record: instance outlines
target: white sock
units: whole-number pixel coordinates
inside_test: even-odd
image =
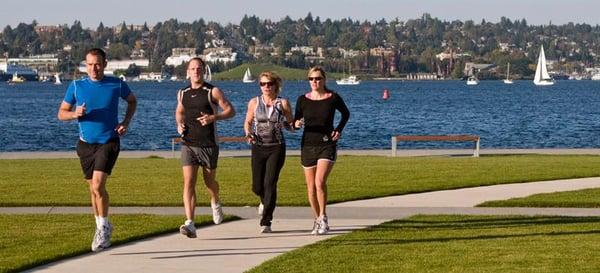
[[[99,225],[99,218],[101,218],[97,215],[95,215],[95,221],[97,228]]]
[[[109,222],[108,217],[99,217],[99,220],[97,226],[99,229],[105,226],[108,226],[109,224]]]
[[[194,224],[193,220],[187,219],[189,220],[186,220],[184,224],[187,226],[194,225]]]

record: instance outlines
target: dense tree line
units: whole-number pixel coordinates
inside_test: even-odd
[[[333,71],[345,71],[350,66],[353,71],[375,74],[387,73],[394,70],[398,73],[435,72],[443,71],[448,75],[457,76],[461,73],[456,67],[467,62],[494,63],[501,67],[510,61],[513,72],[523,75],[530,74],[541,44],[545,46],[547,58],[560,61],[558,68],[568,73],[586,67],[599,65],[600,43],[600,27],[587,24],[539,25],[529,25],[525,19],[513,20],[503,17],[496,24],[483,20],[478,23],[471,21],[444,21],[424,13],[420,18],[403,21],[396,19],[389,22],[383,19],[374,22],[354,20],[350,18],[338,20],[315,18],[309,13],[306,17],[295,20],[287,16],[276,22],[245,14],[238,25],[230,24],[224,25],[199,19],[189,23],[171,19],[150,27],[145,24],[142,28],[133,28],[124,21],[118,28],[107,27],[101,22],[96,29],[85,29],[78,20],[71,25],[60,25],[56,31],[36,32],[37,22],[19,24],[14,28],[6,26],[0,35],[0,54],[15,57],[50,53],[59,55],[61,71],[82,59],[86,49],[92,47],[105,47],[111,59],[128,59],[132,52],[142,50],[150,61],[150,70],[157,71],[164,69],[163,64],[175,46],[195,48],[198,54],[207,47],[223,45],[234,49],[242,61],[270,62],[293,67],[304,68],[313,64],[306,60],[304,54],[296,52],[286,58],[285,53],[295,46],[307,46],[326,49],[326,57],[320,64]],[[259,45],[270,45],[277,49],[276,55],[264,54],[257,60],[253,58],[250,49]],[[390,49],[394,51],[394,58],[382,60],[381,56],[370,56],[368,49],[379,47]],[[436,60],[436,54],[449,51],[468,55],[452,62]],[[361,51],[362,55],[346,60],[336,48]],[[227,65],[219,64],[216,70],[225,69]],[[500,44],[504,44],[507,50],[501,50]]]

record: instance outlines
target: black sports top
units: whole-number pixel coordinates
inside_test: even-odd
[[[216,137],[216,121],[203,127],[197,119],[204,113],[211,115],[216,112],[217,106],[212,100],[211,91],[214,87],[214,86],[205,82],[199,89],[193,89],[189,86],[178,91],[178,95],[185,110],[184,119],[184,123],[186,128],[186,132],[183,137],[183,140],[186,145],[198,147],[212,147],[217,146]]]
[[[350,113],[342,98],[336,92],[331,92],[331,97],[321,100],[312,100],[303,95],[299,96],[296,104],[294,121],[304,118],[304,130],[301,145],[314,146],[323,146],[335,143],[331,138],[331,135],[334,130],[341,133],[349,118]],[[335,110],[338,110],[341,114],[341,119],[337,127],[334,129],[333,124],[334,120]]]

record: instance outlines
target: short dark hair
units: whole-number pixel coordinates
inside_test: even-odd
[[[86,57],[89,53],[89,55],[98,56],[102,58],[103,62],[106,62],[106,54],[103,49],[97,48],[93,48],[88,50],[87,51],[85,55]]]
[[[194,62],[194,60],[199,62],[203,69],[205,69],[206,65],[205,61],[202,58],[198,57],[194,57],[190,59],[188,63],[188,68],[189,66],[189,65],[193,60]]]

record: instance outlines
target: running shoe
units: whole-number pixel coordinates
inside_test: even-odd
[[[193,222],[192,222],[188,224],[184,224],[180,226],[180,232],[181,234],[186,236],[189,238],[195,238],[197,237],[196,230],[195,226]]]
[[[317,232],[318,235],[323,235],[328,233],[329,229],[328,221],[327,216],[322,216],[320,220],[320,224],[318,229]]]
[[[261,226],[260,234],[261,233],[271,233],[272,231],[271,227],[269,226]]]
[[[112,224],[108,223],[108,224],[99,229],[97,227],[94,237],[91,248],[93,252],[98,252],[110,247],[111,245],[111,240],[113,228]]]
[[[319,221],[316,219],[313,223],[313,227],[311,233],[313,235],[318,235],[318,231],[320,228],[320,221]]]
[[[218,225],[219,224],[223,221],[223,214],[222,207],[220,203],[218,203],[214,205],[211,205],[213,217],[213,222]]]
[[[96,252],[101,251],[100,247],[99,247],[101,243],[100,229],[96,228],[95,231],[95,232],[91,246],[91,250],[94,252]]]

